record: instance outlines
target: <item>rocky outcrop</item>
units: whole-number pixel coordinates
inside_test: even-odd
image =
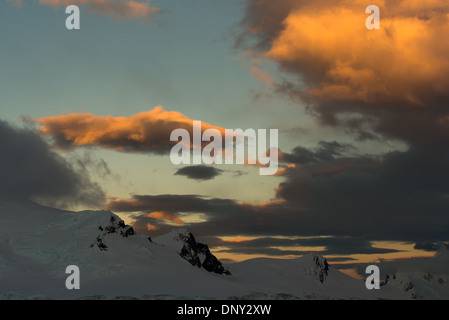
[[[325,282],[329,275],[329,265],[326,259],[321,255],[317,253],[309,253],[304,255],[301,259],[306,267],[305,272],[311,276],[322,284]]]
[[[184,234],[180,232],[179,237],[184,244],[179,253],[183,258],[193,265],[201,268],[201,267],[210,272],[221,274],[230,275],[231,273],[223,267],[222,263],[211,253],[207,245],[202,243],[198,243],[195,239],[192,233]]]
[[[208,245],[196,241],[196,240],[192,233],[184,229],[178,229],[166,234],[158,237],[154,239],[154,242],[166,246],[173,248],[180,256],[194,266],[205,269],[206,271],[225,275],[231,275],[230,271],[224,268],[223,264],[210,252]]]
[[[318,280],[322,283],[324,283],[325,279],[327,278],[329,269],[329,265],[326,259],[323,257],[319,255],[314,255],[313,258],[313,265],[312,269]]]
[[[131,226],[125,224],[124,221],[112,213],[107,225],[99,226],[98,228],[101,232],[101,234],[97,236],[96,244],[99,249],[103,251],[107,251],[108,247],[104,244],[104,238],[109,234],[118,234],[122,237],[127,238],[134,235],[136,233]]]

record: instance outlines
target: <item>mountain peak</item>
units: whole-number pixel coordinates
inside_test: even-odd
[[[212,254],[207,245],[196,241],[194,235],[186,229],[176,229],[166,234],[158,237],[154,239],[154,242],[170,247],[176,250],[181,257],[189,262],[190,264],[199,268],[203,268],[207,271],[219,274],[231,275],[231,273],[223,267],[222,263]]]
[[[329,265],[327,261],[321,254],[317,253],[307,253],[301,258],[310,268],[311,273],[316,276],[318,280],[322,283],[324,283],[324,282],[328,276],[329,269]]]

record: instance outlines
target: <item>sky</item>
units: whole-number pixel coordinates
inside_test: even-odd
[[[449,3],[440,0],[278,0],[110,0],[1,0],[0,5],[0,105],[1,110],[0,141],[5,157],[0,161],[2,198],[28,198],[43,204],[73,210],[112,210],[138,231],[155,237],[177,227],[191,230],[197,239],[208,244],[218,258],[237,261],[257,257],[293,258],[315,250],[342,267],[384,259],[430,257],[449,240],[449,147],[448,106],[449,38]],[[279,169],[274,176],[259,175],[260,164],[175,165],[170,161],[171,131],[180,128],[192,133],[192,121],[201,121],[205,129],[278,129]],[[74,4],[80,7],[80,30],[67,30],[65,7]],[[376,4],[381,11],[380,29],[367,30],[365,7]]]

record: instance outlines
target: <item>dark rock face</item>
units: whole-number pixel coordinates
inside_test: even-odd
[[[192,233],[184,234],[180,233],[179,238],[184,244],[184,245],[179,253],[181,257],[188,261],[191,264],[200,268],[202,267],[209,272],[213,272],[219,274],[231,275],[231,273],[223,267],[222,263],[211,253],[207,245],[202,243],[198,243],[195,239]],[[203,261],[200,260],[203,258]]]
[[[96,240],[96,244],[99,249],[103,251],[107,251],[108,247],[104,244],[103,240],[106,235],[115,233],[119,234],[125,238],[129,237],[135,234],[135,232],[131,226],[125,225],[124,221],[119,218],[111,213],[111,216],[109,222],[106,226],[99,226],[99,230],[103,232],[98,236]]]
[[[103,242],[103,240],[101,236],[98,236],[96,240],[96,243],[99,249],[103,251],[107,251],[107,247]]]
[[[324,257],[318,256],[314,256],[313,259],[314,264],[313,269],[314,273],[317,277],[320,282],[323,284],[328,275],[329,265],[327,261]]]

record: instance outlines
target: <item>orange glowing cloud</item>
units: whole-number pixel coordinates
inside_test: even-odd
[[[295,167],[298,165],[294,164],[289,164],[287,167],[279,168],[277,174],[276,172],[276,176],[284,176],[288,174],[288,170],[291,169],[297,168]]]
[[[252,239],[244,238],[234,238],[225,240],[227,242],[235,243],[239,243],[249,241]]]
[[[185,129],[192,135],[193,121],[182,114],[178,112],[170,111],[166,111],[159,106],[150,111],[138,113],[129,117],[98,116],[88,113],[80,114],[80,113],[41,118],[32,121],[40,125],[42,133],[52,136],[56,145],[60,148],[65,149],[78,146],[98,146],[103,148],[115,150],[123,152],[133,152],[162,154],[169,150],[177,142],[170,142],[170,136],[171,132],[176,129]],[[206,123],[202,123],[201,129],[203,133],[206,129],[216,129],[222,133],[226,132],[224,128],[213,126]]]
[[[285,200],[281,199],[277,199],[279,200],[273,200],[262,203],[255,203],[241,202],[237,202],[238,205],[243,208],[252,211],[256,213],[261,212],[266,212],[271,211],[275,212],[277,208],[278,209],[281,208],[286,204]]]
[[[161,211],[154,211],[156,212],[152,212],[146,215],[146,217],[151,218],[163,220],[166,220],[174,223],[183,225],[184,223],[185,222],[174,214],[169,212]]]
[[[434,0],[429,1],[409,0],[387,1],[376,0],[370,1],[368,5],[379,5],[381,14],[381,30],[368,30],[364,24],[369,15],[364,12],[368,2],[359,0],[288,1],[284,0],[278,6],[287,6],[288,15],[276,25],[267,23],[265,19],[269,14],[269,4],[265,4],[267,8],[260,15],[258,25],[254,24],[252,28],[271,36],[268,48],[258,54],[280,63],[282,70],[298,76],[303,85],[293,89],[299,95],[323,102],[349,102],[370,103],[399,101],[404,102],[403,106],[421,107],[427,104],[429,96],[434,97],[446,95],[449,84],[449,61],[448,57],[449,47],[449,6],[447,2]],[[255,7],[267,1],[260,1]]]

